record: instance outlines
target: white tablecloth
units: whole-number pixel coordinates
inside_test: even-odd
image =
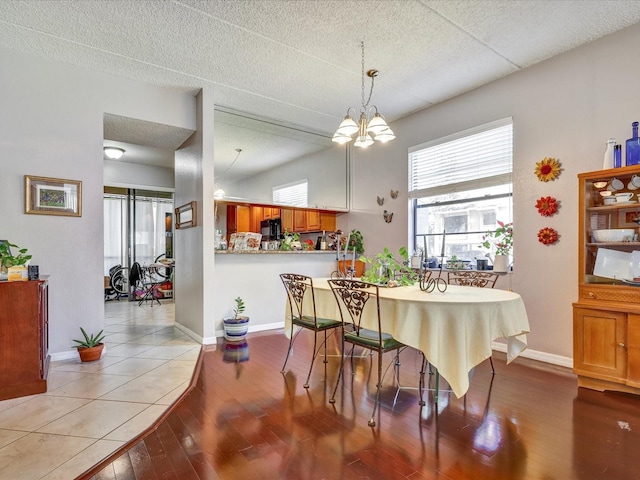
[[[423,293],[417,285],[409,287],[380,288],[380,304],[383,329],[401,342],[422,351],[430,362],[448,382],[458,399],[465,394],[469,386],[469,373],[472,368],[491,356],[492,350],[491,346],[494,339],[507,338],[507,364],[517,357],[527,346],[526,334],[529,330],[528,318],[522,298],[516,293],[503,290],[449,285],[446,292]],[[326,279],[313,278],[317,313],[319,317],[339,319],[338,305]],[[375,305],[366,305],[363,326],[376,329]],[[290,322],[287,318],[285,331],[289,330]]]

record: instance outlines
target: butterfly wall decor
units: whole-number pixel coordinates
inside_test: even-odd
[[[392,199],[396,199],[398,195],[398,190],[391,190],[390,193],[390,195]]]
[[[386,223],[391,223],[393,215],[393,212],[389,212],[386,210],[384,210],[383,216]]]
[[[384,203],[384,197],[381,197],[377,196],[377,201],[378,205],[382,206]]]

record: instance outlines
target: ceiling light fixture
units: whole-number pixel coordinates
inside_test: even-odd
[[[367,76],[371,78],[371,86],[368,98],[365,103],[365,63],[364,42],[361,42],[362,60],[361,92],[362,98],[362,103],[358,120],[356,121],[357,113],[356,109],[352,107],[348,108],[347,113],[332,138],[332,141],[341,144],[351,142],[353,134],[357,134],[355,138],[354,146],[364,148],[374,143],[374,140],[383,143],[390,141],[396,138],[394,133],[389,127],[375,105],[369,106],[374,85],[374,80],[379,74],[378,70],[372,69],[366,72]]]
[[[121,158],[124,154],[125,150],[121,148],[109,146],[110,147],[104,147],[104,154],[110,159],[117,160]]]

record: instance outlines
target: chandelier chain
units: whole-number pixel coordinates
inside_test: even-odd
[[[368,98],[365,103],[365,58],[364,41],[361,41],[361,94],[362,106],[363,112],[367,108],[370,102],[373,90],[374,84],[374,76],[371,76],[371,86]]]

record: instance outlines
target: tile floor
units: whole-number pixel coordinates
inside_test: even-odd
[[[171,405],[188,386],[201,346],[174,326],[174,303],[168,299],[154,306],[121,300],[105,302],[105,337],[106,351],[100,361],[84,364],[75,359],[51,363],[48,378],[48,391],[42,394],[0,401],[0,479],[25,480],[68,480],[74,478],[98,462],[149,426]]]

